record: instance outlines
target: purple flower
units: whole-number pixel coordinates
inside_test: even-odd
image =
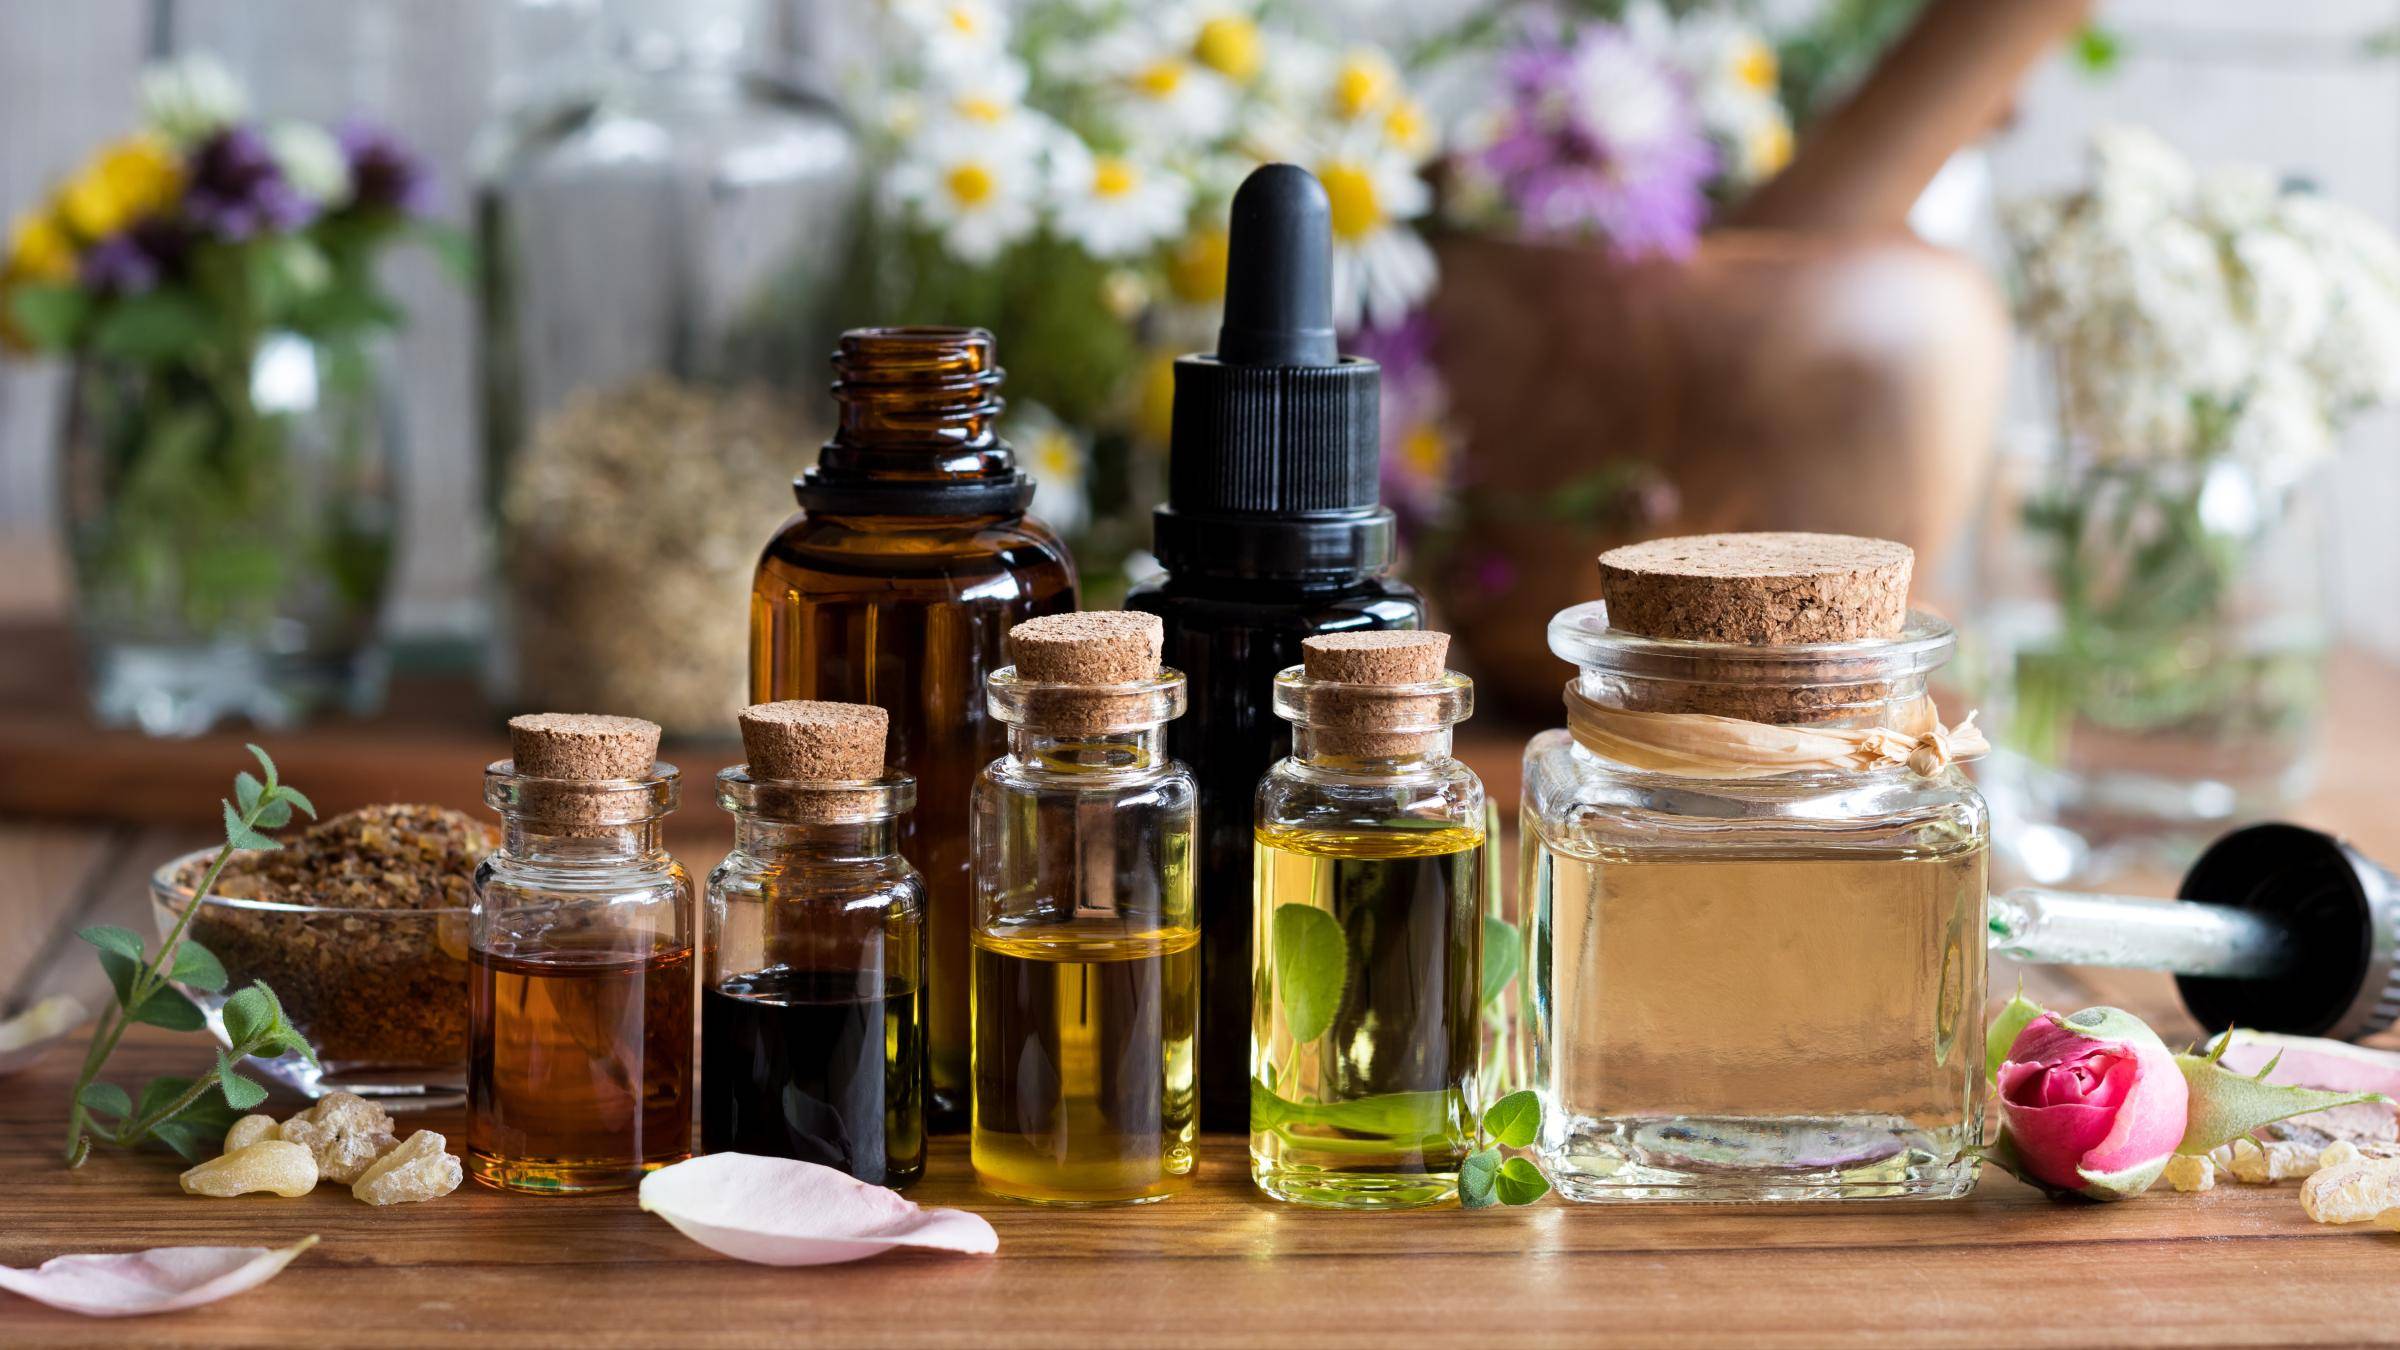
[[[1510,95],[1497,138],[1478,156],[1474,167],[1489,175],[1529,236],[1540,238],[1597,236],[1621,259],[1688,254],[1708,211],[1705,187],[1716,168],[1716,154],[1696,116],[1688,91],[1672,72],[1611,25],[1595,24],[1582,27],[1569,45],[1537,38],[1508,55],[1503,68]]]
[[[352,207],[364,209],[387,209],[411,216],[429,215],[435,204],[434,180],[426,163],[387,128],[353,117],[340,126],[336,136],[349,165],[353,190]]]
[[[174,221],[153,217],[96,243],[81,257],[78,274],[85,287],[103,294],[138,294],[148,291],[179,267],[191,242],[186,231]]]
[[[306,224],[315,215],[315,207],[289,183],[265,141],[253,127],[238,125],[226,128],[202,143],[193,154],[184,206],[185,215],[198,227],[229,240],[245,239],[262,232],[288,231]]]

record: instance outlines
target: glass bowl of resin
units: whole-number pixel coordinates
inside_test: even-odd
[[[341,1090],[371,1097],[393,1110],[453,1105],[463,1100],[467,1064],[468,896],[475,862],[495,837],[489,827],[458,813],[427,808],[379,807],[334,818],[288,840],[285,850],[237,856],[192,919],[186,934],[219,958],[229,979],[222,991],[177,986],[201,1008],[220,1044],[228,1044],[221,1011],[231,992],[262,980],[273,989],[288,1018],[317,1051],[317,1064],[293,1053],[249,1062],[262,1076],[313,1098]],[[193,903],[194,890],[216,852],[210,848],[174,858],[154,871],[150,883],[153,917],[162,939]]]

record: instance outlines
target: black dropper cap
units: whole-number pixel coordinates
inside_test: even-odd
[[[2188,870],[2177,896],[2256,912],[2284,924],[2296,958],[2285,973],[2261,979],[2178,977],[2179,992],[2193,1017],[2211,1031],[2237,1027],[2354,1041],[2390,1027],[2400,1010],[2400,878],[2333,836],[2293,824],[2269,823],[2239,829],[2215,841]]]
[[[1176,360],[1168,502],[1155,515],[1154,550],[1167,570],[1298,578],[1372,574],[1390,565],[1394,519],[1379,503],[1379,369],[1372,361],[1339,355],[1333,330],[1330,204],[1320,183],[1297,165],[1269,164],[1254,170],[1232,201],[1226,292],[1217,351]]]

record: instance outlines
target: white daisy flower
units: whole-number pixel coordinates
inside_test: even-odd
[[[1104,35],[1091,45],[1081,65],[1107,95],[1131,142],[1155,148],[1213,141],[1231,128],[1238,105],[1238,92],[1230,80],[1197,60],[1189,46],[1151,29],[1131,24]]]
[[[886,193],[911,217],[940,235],[946,251],[971,266],[989,263],[1009,245],[1031,234],[1038,222],[1036,203],[1040,189],[1041,157],[1031,138],[1012,128],[945,121],[914,140],[886,178]]]
[[[973,72],[1005,54],[1008,38],[1008,13],[994,0],[890,0],[892,13],[903,22],[927,69],[944,75]]]
[[[1321,181],[1330,202],[1334,279],[1334,322],[1339,329],[1352,330],[1364,323],[1378,325],[1399,322],[1431,292],[1438,273],[1432,250],[1409,224],[1430,209],[1433,195],[1410,158],[1373,137],[1353,136],[1301,161]]]
[[[1181,233],[1191,210],[1192,189],[1184,179],[1130,155],[1095,154],[1078,144],[1058,157],[1058,229],[1096,258],[1110,259],[1130,256]]]
[[[1779,67],[1774,49],[1754,27],[1723,11],[1697,10],[1677,19],[1655,0],[1639,0],[1626,12],[1625,27],[1635,43],[1684,78],[1703,130],[1724,147],[1728,176],[1738,183],[1753,182],[1774,174],[1790,158],[1794,134],[1779,94]]]
[[[1086,482],[1090,449],[1076,431],[1040,404],[1024,402],[1012,404],[1000,432],[1014,449],[1018,465],[1036,485],[1036,510],[1042,520],[1061,532],[1073,532],[1089,519],[1090,511]]]

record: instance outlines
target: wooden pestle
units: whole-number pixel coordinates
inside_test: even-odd
[[[2093,0],[1932,0],[1851,95],[1808,132],[1791,163],[1737,206],[1728,223],[1743,226],[1838,232],[1868,232],[1904,229],[1909,208],[1951,155],[1999,125],[2024,75],[2054,44],[2088,20]]]

